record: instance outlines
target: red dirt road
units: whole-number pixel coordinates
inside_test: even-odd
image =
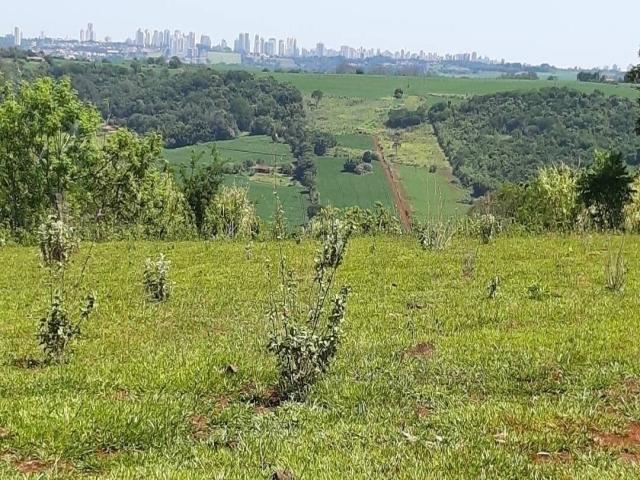
[[[402,187],[391,165],[387,160],[385,156],[381,145],[377,136],[374,136],[374,142],[376,151],[380,157],[383,170],[391,188],[396,209],[399,215],[402,226],[406,232],[410,232],[412,227],[411,216],[411,209],[403,193]]]

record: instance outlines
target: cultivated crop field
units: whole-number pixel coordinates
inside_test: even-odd
[[[265,350],[268,329],[264,311],[270,287],[265,276],[265,259],[278,260],[279,243],[256,243],[248,260],[244,243],[110,243],[96,246],[87,267],[86,284],[97,291],[99,302],[69,363],[45,368],[24,361],[40,355],[34,336],[38,317],[48,304],[36,249],[12,246],[0,248],[0,353],[0,476],[13,479],[30,470],[48,478],[270,478],[277,470],[290,470],[298,478],[328,479],[343,478],[579,478],[604,479],[638,478],[639,425],[632,420],[640,417],[640,344],[639,340],[640,238],[628,236],[623,250],[630,270],[624,294],[604,290],[603,267],[611,241],[615,249],[622,239],[593,235],[566,237],[499,238],[489,246],[458,238],[445,253],[423,252],[413,238],[362,238],[353,240],[337,282],[351,284],[343,342],[331,370],[314,389],[306,404],[285,403],[275,408],[264,401],[276,381],[275,365]],[[172,262],[173,295],[166,304],[146,303],[141,283],[143,259],[164,252]],[[309,272],[316,244],[283,243],[283,251],[298,273]],[[478,252],[474,277],[461,275],[461,261],[468,252]],[[496,299],[487,299],[486,284],[495,276],[501,277]],[[90,246],[84,244],[70,272],[78,272]]]
[[[279,80],[291,83],[303,92],[309,94],[315,90],[322,90],[326,95],[355,98],[362,98],[374,100],[391,96],[396,88],[402,88],[406,95],[423,96],[431,95],[446,96],[468,96],[490,94],[504,91],[537,89],[553,86],[565,86],[585,92],[600,90],[607,94],[624,96],[630,98],[638,98],[638,93],[629,84],[613,85],[579,82],[575,80],[560,80],[556,81],[540,80],[517,80],[493,78],[426,77],[359,75],[269,73]]]

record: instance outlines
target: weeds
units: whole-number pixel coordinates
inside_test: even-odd
[[[500,285],[500,277],[496,276],[495,275],[489,282],[487,286],[487,298],[490,299],[494,299],[497,297]]]
[[[547,290],[544,286],[539,283],[535,283],[530,285],[527,290],[529,299],[533,300],[540,301],[544,300],[549,294]]]
[[[148,258],[145,262],[143,281],[146,294],[154,301],[161,302],[168,300],[171,294],[172,286],[169,280],[170,263],[163,254],[160,254],[158,260],[154,261]]]
[[[61,267],[69,261],[73,253],[78,250],[79,246],[78,240],[73,229],[60,219],[51,214],[40,226],[38,230],[38,240],[41,254],[41,258],[45,266],[50,267],[56,266]]]
[[[463,278],[469,279],[473,279],[475,275],[476,270],[477,258],[477,252],[469,252],[463,256],[462,261],[462,274]]]
[[[56,292],[53,297],[51,303],[48,313],[40,319],[40,324],[38,334],[39,343],[45,353],[45,363],[58,363],[63,362],[68,345],[74,337],[78,336],[81,332],[81,326],[91,315],[95,307],[96,301],[96,297],[94,293],[89,294],[86,298],[83,306],[81,307],[78,319],[74,322],[64,305],[64,295],[60,292]]]
[[[450,221],[439,221],[435,222],[429,222],[417,227],[417,233],[420,244],[424,250],[429,250],[440,251],[446,249],[450,244],[453,237],[456,232],[456,225]]]
[[[279,270],[279,295],[272,294],[269,317],[272,327],[272,331],[268,344],[268,351],[275,355],[279,374],[279,393],[281,398],[298,401],[304,401],[313,385],[317,382],[318,378],[328,370],[339,346],[350,287],[343,286],[335,296],[332,301],[328,301],[336,273],[343,261],[348,241],[352,231],[335,219],[324,238],[322,246],[318,252],[314,261],[314,276],[309,303],[304,305],[299,304],[299,297],[296,283],[291,272],[287,269],[285,259],[281,256]]]
[[[608,259],[605,265],[605,286],[607,290],[614,292],[622,292],[625,286],[627,269],[626,269],[623,252],[624,242],[622,242],[619,249],[615,251],[609,246]]]

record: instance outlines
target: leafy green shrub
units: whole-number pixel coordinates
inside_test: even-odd
[[[241,238],[252,238],[258,233],[259,225],[255,209],[248,196],[248,189],[235,186],[223,186],[207,208],[205,214],[204,233],[207,237],[232,239]]]
[[[593,219],[600,228],[619,228],[624,222],[624,207],[632,198],[634,178],[629,172],[621,153],[602,152],[598,151],[595,155],[594,163],[583,173],[578,182],[578,188],[580,197],[585,206],[590,209]]]
[[[334,222],[339,220],[344,222],[348,225],[354,234],[359,235],[401,234],[402,232],[399,220],[392,212],[385,208],[382,203],[377,201],[373,210],[365,209],[358,207],[351,207],[347,209],[339,209],[332,207],[323,207],[306,228],[306,234],[313,238],[318,239],[322,238],[328,234]]]
[[[279,272],[280,283],[278,292],[272,293],[269,316],[272,330],[268,344],[268,351],[275,355],[279,376],[279,393],[282,398],[298,401],[304,401],[313,385],[329,368],[339,346],[349,289],[344,285],[331,302],[328,302],[336,272],[343,261],[351,230],[341,222],[334,221],[326,235],[314,261],[314,275],[309,304],[302,304],[300,298],[307,297],[299,294],[291,272],[287,270],[284,258],[281,258]]]
[[[95,308],[96,298],[94,293],[88,295],[83,306],[81,307],[78,319],[74,322],[64,305],[64,294],[61,292],[56,292],[52,298],[48,313],[40,319],[40,324],[37,337],[44,352],[46,363],[55,363],[63,361],[69,344],[73,338],[79,335],[82,323],[88,319]]]
[[[431,250],[438,251],[446,249],[450,244],[452,239],[456,232],[457,228],[455,223],[451,221],[431,221],[424,224],[417,225],[416,230],[419,242],[424,250]]]
[[[76,236],[73,228],[54,215],[50,215],[40,226],[38,230],[38,238],[41,256],[43,263],[48,267],[67,264],[71,256],[79,247],[79,242]]]
[[[160,254],[159,258],[155,261],[149,258],[146,259],[145,264],[143,278],[143,282],[146,294],[154,301],[161,302],[168,300],[171,294],[172,286],[169,280],[170,263],[163,254]]]
[[[538,283],[534,283],[528,287],[527,291],[528,293],[528,297],[532,300],[540,301],[544,299],[549,295],[546,289],[542,284]]]
[[[499,229],[499,224],[495,216],[490,214],[486,214],[478,217],[480,237],[482,243],[487,244],[491,242],[497,233]]]

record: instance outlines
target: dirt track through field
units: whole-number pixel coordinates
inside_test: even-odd
[[[403,189],[398,178],[393,169],[391,163],[387,161],[377,136],[374,137],[375,148],[380,157],[383,170],[388,181],[393,195],[394,203],[398,212],[403,229],[407,232],[410,232],[412,224],[411,219],[411,210],[409,205],[403,192]]]

